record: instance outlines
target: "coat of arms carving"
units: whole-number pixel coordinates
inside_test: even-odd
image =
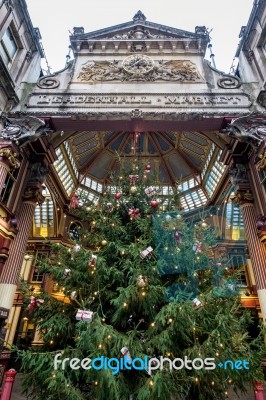
[[[114,60],[112,61],[90,61],[83,66],[77,78],[81,82],[94,83],[108,81],[118,81],[122,82],[127,81],[148,81],[152,82],[157,81],[174,81],[179,82],[200,81],[201,79],[196,67],[190,60],[160,60],[154,61],[152,68],[145,70],[141,74],[137,69],[135,74],[133,68],[130,72],[126,67],[123,61]],[[136,60],[135,65],[140,64]]]

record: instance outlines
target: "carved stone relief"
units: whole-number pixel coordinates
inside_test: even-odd
[[[47,77],[44,77],[38,80],[37,85],[39,88],[46,89],[53,89],[59,87],[60,83],[59,80],[51,76]]]
[[[231,124],[227,128],[222,130],[222,132],[237,139],[242,142],[248,143],[257,148],[261,143],[266,141],[266,119],[262,119],[262,115],[254,115],[250,114],[249,116],[242,117],[232,120]]]
[[[233,184],[245,183],[249,182],[248,181],[246,166],[242,164],[237,163],[237,164],[232,165],[228,172],[230,179]]]
[[[169,61],[162,60],[154,62],[154,65],[152,70],[146,73],[140,74],[138,72],[138,67],[136,62],[136,74],[132,69],[131,74],[123,68],[123,62],[115,60],[111,62],[107,61],[91,61],[84,66],[82,68],[77,78],[82,82],[89,82],[91,83],[103,81],[158,81],[177,81],[181,82],[190,81],[196,81],[201,79],[193,63],[189,61],[181,61],[177,60]]]
[[[135,40],[154,39],[176,39],[176,37],[172,36],[168,36],[160,34],[157,34],[151,33],[149,29],[145,29],[141,28],[118,34],[115,35],[111,37],[107,37],[104,39],[113,39],[124,40],[131,39]]]
[[[218,86],[224,89],[232,89],[240,87],[241,85],[240,79],[234,76],[229,75],[225,75],[217,81]]]
[[[9,140],[13,141],[20,146],[25,144],[31,141],[35,141],[41,136],[47,136],[51,131],[46,125],[44,121],[38,118],[30,116],[26,116],[19,118],[13,118],[11,119],[7,118],[5,122],[5,127],[0,133],[0,139]]]

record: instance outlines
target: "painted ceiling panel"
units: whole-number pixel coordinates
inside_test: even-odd
[[[200,156],[205,154],[205,152],[203,148],[196,145],[198,144],[194,143],[193,143],[189,141],[185,141],[183,138],[181,142],[182,143],[182,147],[186,149],[191,151],[192,152],[197,154],[200,155]]]
[[[84,153],[96,147],[97,147],[98,143],[98,141],[96,140],[92,140],[92,141],[84,143],[85,144],[80,147],[76,148],[76,154],[78,155],[82,155],[82,153]]]
[[[102,156],[97,158],[93,164],[89,169],[88,171],[88,175],[90,175],[99,179],[102,179],[108,176],[109,178],[110,174],[110,166],[113,160],[113,157],[109,154],[105,152],[104,152]]]
[[[173,174],[176,178],[177,180],[181,179],[185,176],[187,176],[191,174],[191,171],[189,167],[186,163],[182,158],[175,154],[173,154],[168,157],[168,161],[171,168],[173,172]]]
[[[81,134],[75,135],[79,137],[74,137],[73,142],[73,144],[77,146],[83,143],[92,138],[96,135],[97,135],[97,132],[82,132]]]
[[[208,140],[205,138],[204,138],[202,134],[198,133],[188,132],[184,132],[183,135],[184,137],[189,139],[203,146],[209,145],[208,144]]]
[[[95,156],[95,153],[93,152],[91,153],[89,153],[84,156],[78,160],[79,166],[80,168],[84,168]]]

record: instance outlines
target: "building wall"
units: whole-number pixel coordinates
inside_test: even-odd
[[[43,53],[41,46],[39,42],[40,38],[40,34],[37,28],[34,29],[27,10],[26,0],[2,0],[0,4],[0,79],[1,83],[0,88],[0,112],[10,110],[18,103],[22,96],[24,85],[29,83],[36,82],[40,75],[41,69],[40,64]]]

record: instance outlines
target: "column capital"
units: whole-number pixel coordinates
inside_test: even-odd
[[[18,160],[19,154],[19,149],[11,142],[0,141],[0,164],[5,168],[8,170],[18,168],[20,165],[20,161]]]

